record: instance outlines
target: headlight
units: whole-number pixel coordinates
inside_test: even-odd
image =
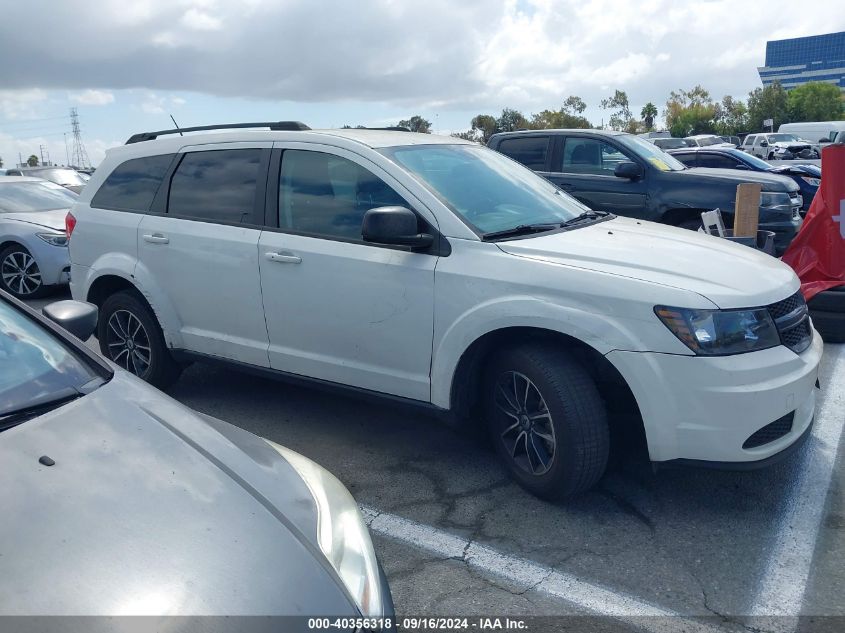
[[[656,306],[654,311],[664,324],[686,345],[698,355],[715,356],[736,354],[766,349],[780,345],[779,333],[767,309],[735,310],[703,310]]]
[[[56,246],[65,247],[68,245],[68,239],[65,234],[51,233],[40,233],[36,236],[49,244]]]
[[[317,507],[317,539],[319,547],[339,576],[364,617],[382,617],[384,606],[378,564],[369,533],[355,501],[344,485],[328,471],[304,456],[265,439],[297,472],[312,494]]]
[[[792,214],[792,202],[789,193],[783,192],[761,192],[760,204],[761,208],[774,211],[779,211]]]
[[[808,184],[812,186],[816,186],[816,187],[820,186],[820,178],[816,178],[807,176],[801,176],[802,180],[806,182]]]

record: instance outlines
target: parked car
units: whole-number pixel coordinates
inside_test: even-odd
[[[392,598],[364,523],[352,496],[334,476],[304,456],[216,419],[196,413],[93,353],[80,342],[93,332],[97,319],[96,306],[70,301],[57,302],[43,309],[52,322],[0,291],[0,473],[6,485],[0,487],[0,506],[6,510],[0,529],[0,545],[4,569],[15,572],[0,574],[0,616],[87,615],[291,615],[393,618]],[[134,332],[131,314],[118,320],[126,337]],[[135,363],[146,354],[141,344],[129,354]]]
[[[720,135],[719,138],[736,148],[740,146],[741,142],[740,138],[737,136],[724,135]]]
[[[656,138],[652,139],[646,139],[648,140],[658,147],[663,150],[682,148],[691,146],[691,143],[685,139],[677,138]]]
[[[845,133],[845,121],[829,121],[827,122],[807,122],[782,124],[778,129],[778,133],[789,133],[808,140],[811,144],[813,149],[819,154],[823,148],[836,141],[838,135]]]
[[[41,178],[60,185],[76,193],[80,193],[86,182],[75,170],[68,168],[46,167],[33,167],[31,168],[16,168],[7,170],[7,175],[24,176]]]
[[[68,217],[73,297],[100,305],[99,345],[105,355],[120,364],[140,344],[148,353],[127,368],[147,381],[164,386],[177,379],[183,360],[220,362],[281,379],[312,382],[354,393],[379,395],[464,420],[475,418],[486,424],[500,457],[519,484],[538,495],[558,499],[593,486],[604,473],[611,435],[643,438],[654,463],[688,460],[748,468],[785,455],[809,434],[822,341],[813,332],[794,271],[774,258],[718,238],[589,209],[556,186],[503,155],[471,142],[428,134],[357,129],[313,131],[301,124],[282,122],[265,131],[229,131],[180,137],[177,131],[142,133],[109,152]],[[639,165],[620,151],[649,156],[652,165],[686,174],[687,168],[642,139],[646,149],[619,144],[619,171],[630,176]],[[689,177],[689,189],[735,185],[738,179],[709,177],[701,170]],[[789,181],[751,173],[787,192]],[[620,411],[636,412],[631,422]]]
[[[750,154],[766,160],[790,160],[799,158],[808,159],[818,158],[818,152],[814,151],[809,141],[801,139],[792,134],[774,133],[766,134],[751,134],[746,137],[741,148]]]
[[[788,177],[794,181],[799,187],[802,200],[802,211],[805,215],[820,185],[821,177],[821,168],[815,165],[805,165],[795,164],[775,166],[741,150],[728,148],[690,148],[678,150],[670,150],[668,153],[689,167],[702,167],[724,169],[737,169],[771,173]]]
[[[800,213],[802,202],[796,185],[781,177],[762,173],[742,172],[732,169],[690,169],[652,144],[629,134],[599,130],[544,130],[540,131],[504,133],[490,137],[489,146],[532,168],[590,208],[697,230],[701,226],[700,213],[718,207],[732,222],[735,206],[736,186],[743,182],[759,182],[763,189],[760,216],[761,228],[775,232],[775,250],[782,254],[803,222]]]
[[[64,217],[79,196],[58,185],[38,178],[18,177],[6,177],[0,180],[0,288],[18,297],[30,299],[42,296],[55,286],[67,284],[70,268]]]
[[[700,135],[696,135],[687,137],[683,140],[686,140],[690,146],[705,147],[735,147],[735,144],[725,141],[722,137],[712,134],[704,134]]]

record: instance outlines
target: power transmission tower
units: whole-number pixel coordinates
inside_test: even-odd
[[[70,109],[70,115],[72,127],[73,139],[73,147],[71,157],[72,165],[78,168],[89,168],[91,166],[81,135],[77,110],[75,107]]]

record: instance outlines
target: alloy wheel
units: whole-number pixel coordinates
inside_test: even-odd
[[[3,259],[0,270],[4,284],[11,290],[21,296],[26,296],[35,293],[42,285],[41,273],[35,260],[30,254],[24,251],[15,251],[10,253]]]
[[[494,403],[499,413],[501,431],[499,437],[507,452],[519,468],[529,474],[537,476],[545,474],[552,467],[556,452],[556,441],[552,418],[541,392],[529,378],[520,372],[508,371],[501,375],[495,385]]]
[[[116,310],[110,317],[107,324],[107,347],[111,360],[137,376],[142,377],[150,370],[152,355],[149,336],[141,321],[133,314],[126,310]]]

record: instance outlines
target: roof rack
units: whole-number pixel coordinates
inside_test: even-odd
[[[125,143],[129,144],[157,139],[158,136],[189,132],[229,129],[260,128],[268,128],[274,131],[304,131],[312,129],[303,123],[296,121],[278,121],[276,122],[261,122],[226,124],[219,124],[203,126],[190,127],[139,133],[131,136]]]
[[[343,129],[358,129],[378,131],[391,131],[412,132],[409,128],[402,126],[373,127],[357,126],[356,127],[340,128]]]

